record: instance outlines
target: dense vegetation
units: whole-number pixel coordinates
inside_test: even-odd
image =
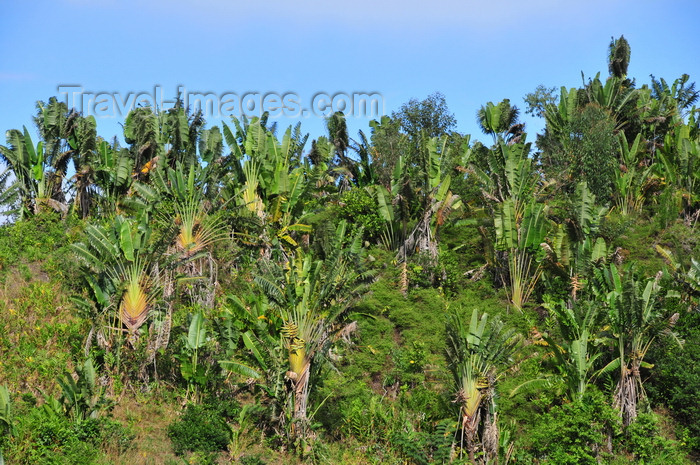
[[[27,130],[10,130],[0,153],[8,169],[0,177],[0,200],[13,220],[0,227],[0,458],[16,464],[296,463],[401,464],[458,463],[487,464],[691,464],[700,454],[700,370],[700,233],[700,115],[694,106],[699,94],[686,74],[669,84],[662,78],[640,86],[627,75],[630,47],[623,38],[611,41],[609,77],[587,79],[580,88],[538,89],[526,97],[527,112],[544,117],[547,126],[533,147],[510,100],[485,104],[477,113],[486,142],[454,131],[456,123],[440,93],[407,104],[352,138],[342,112],[327,118],[328,136],[308,142],[299,125],[280,134],[265,116],[208,129],[202,117],[179,106],[164,111],[138,107],[124,121],[126,148],[97,136],[95,118],[75,113],[54,98],[37,104],[38,143]]]

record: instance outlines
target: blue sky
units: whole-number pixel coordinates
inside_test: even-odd
[[[110,92],[127,99],[129,93],[150,92],[158,85],[165,99],[173,99],[180,84],[189,92],[279,93],[294,92],[304,107],[315,93],[377,92],[383,96],[385,113],[394,111],[411,98],[422,99],[439,90],[458,120],[458,131],[486,140],[477,127],[475,114],[482,104],[507,98],[523,109],[523,97],[538,85],[580,87],[582,70],[590,78],[599,72],[607,76],[607,47],[612,36],[624,34],[633,48],[629,73],[639,85],[648,83],[650,74],[672,81],[686,72],[693,81],[700,81],[700,62],[697,51],[700,21],[700,3],[696,0],[676,1],[628,0],[591,0],[584,2],[553,0],[434,0],[430,1],[392,0],[377,4],[369,0],[348,2],[271,0],[264,2],[225,0],[184,1],[180,0],[43,0],[5,3],[0,16],[0,130],[30,126],[35,102],[58,94],[58,86],[73,84],[88,92]],[[120,133],[122,117],[98,117],[98,133],[107,139]],[[314,116],[300,119],[303,130],[314,138],[324,133],[323,119]],[[349,122],[352,136],[361,128],[369,133],[368,118],[352,118]],[[532,140],[543,122],[522,115]],[[209,127],[219,121],[209,117]],[[281,127],[292,121],[279,119]]]

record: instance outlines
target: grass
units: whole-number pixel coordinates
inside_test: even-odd
[[[74,358],[79,356],[85,332],[85,325],[72,313],[70,305],[57,283],[32,279],[21,287],[8,280],[0,291],[0,318],[4,323],[0,329],[0,384],[6,384],[12,390],[31,389],[36,395],[40,389],[51,393],[55,388],[55,377],[66,371],[71,371]]]
[[[134,398],[124,398],[118,403],[113,412],[114,418],[134,431],[136,435],[132,442],[131,448],[122,454],[107,453],[99,465],[170,465],[186,463],[182,458],[176,456],[172,450],[172,446],[167,434],[168,425],[176,418],[180,410],[177,404],[150,400],[146,401],[139,401]]]

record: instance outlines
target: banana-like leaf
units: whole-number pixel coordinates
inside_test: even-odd
[[[10,395],[8,390],[6,386],[0,384],[0,435],[5,431],[10,430],[12,426],[12,407]]]
[[[394,212],[392,205],[390,194],[385,187],[381,186],[376,186],[374,191],[379,208],[379,213],[385,221],[389,222],[393,222],[395,217]]]
[[[224,122],[222,122],[223,128],[223,132],[224,138],[228,146],[231,151],[231,153],[235,160],[241,160],[244,155],[240,147],[236,138],[228,125]],[[235,120],[237,126],[239,121]]]
[[[208,129],[203,130],[200,136],[199,147],[200,154],[203,162],[209,164],[221,155],[223,148],[223,141],[222,134],[217,125]]]
[[[504,250],[514,248],[518,243],[518,235],[515,208],[514,203],[512,199],[507,199],[497,205],[494,218],[494,223],[496,234],[496,239],[498,247]]]
[[[121,225],[120,234],[120,243],[121,249],[124,254],[124,256],[128,261],[132,262],[135,260],[134,253],[134,248],[133,239],[131,231],[131,226],[129,221],[123,221]]]
[[[136,182],[131,186],[137,194],[143,198],[146,202],[151,203],[156,202],[159,198],[158,191],[153,187],[149,185],[140,182]]]
[[[549,225],[545,213],[545,204],[530,203],[525,208],[524,216],[519,228],[519,239],[518,247],[523,249],[527,248],[538,247],[544,240],[547,234]]]
[[[205,319],[203,313],[200,311],[194,314],[189,327],[187,339],[187,348],[194,350],[201,348],[205,344],[206,336],[206,332]]]
[[[96,384],[96,371],[93,364],[92,360],[89,358],[87,358],[82,368],[81,375],[84,378],[85,384],[88,388],[93,389]]]
[[[296,223],[285,227],[286,230],[291,231],[297,231],[301,232],[308,233],[312,232],[312,226],[310,225]]]
[[[242,337],[244,344],[251,352],[255,358],[259,366],[264,370],[268,370],[268,368],[264,358],[263,357],[260,349],[254,339],[253,335],[250,331],[246,331],[248,332],[243,333]]]
[[[572,255],[571,245],[568,234],[563,225],[557,225],[556,230],[552,235],[552,249],[559,264],[565,267],[570,266]]]
[[[591,251],[591,262],[605,261],[607,254],[607,245],[603,237],[597,238],[593,247]]]
[[[219,361],[220,366],[225,369],[231,372],[247,377],[256,379],[260,379],[263,377],[261,373],[250,367],[244,364],[234,361]]]
[[[466,338],[467,342],[470,346],[478,347],[484,334],[484,332],[488,318],[488,314],[484,313],[479,320],[478,314],[478,310],[474,309],[472,313],[469,330],[469,332]]]

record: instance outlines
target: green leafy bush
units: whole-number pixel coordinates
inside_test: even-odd
[[[33,407],[18,418],[16,422],[16,430],[13,440],[9,445],[6,456],[8,463],[23,463],[35,465],[94,465],[106,450],[117,455],[126,451],[132,444],[133,434],[119,422],[109,417],[91,418],[73,421],[64,415],[58,415],[50,409],[42,407]]]
[[[266,462],[261,459],[259,455],[244,455],[239,459],[239,463],[243,465],[266,465]]]
[[[364,189],[353,189],[348,191],[341,197],[339,211],[339,219],[346,219],[351,227],[350,234],[354,235],[356,230],[361,227],[363,228],[363,239],[374,242],[381,234],[384,229],[384,219],[380,216],[378,205],[374,198]]]
[[[603,394],[594,388],[589,388],[581,399],[574,402],[556,406],[547,413],[538,418],[529,432],[529,444],[525,447],[537,463],[563,465],[580,465],[584,464],[597,465],[600,458],[605,456],[609,436],[615,437],[621,433],[620,419],[616,411],[604,401]]]
[[[393,446],[407,459],[412,463],[418,465],[458,463],[466,463],[461,460],[451,461],[452,450],[452,446],[455,440],[457,422],[450,420],[443,420],[437,424],[432,432],[414,431],[402,432],[396,433],[392,439]]]
[[[75,262],[69,259],[69,254],[65,252],[65,248],[71,241],[71,225],[62,220],[58,214],[52,213],[43,213],[12,224],[0,226],[0,278],[8,269],[18,265],[39,261],[43,261],[43,267],[51,276],[65,277],[75,270]],[[32,272],[25,265],[23,275]]]
[[[216,452],[226,450],[230,439],[229,430],[227,426],[227,420],[235,416],[240,408],[237,403],[230,401],[214,405],[210,404],[189,404],[181,417],[168,426],[168,435],[172,441],[174,452],[178,455],[182,455],[186,452]]]
[[[661,436],[656,415],[651,413],[642,413],[627,427],[624,442],[628,451],[633,453],[638,463],[650,465],[681,464],[685,462],[685,457],[674,442]]]
[[[650,380],[647,384],[647,391],[653,403],[663,403],[669,408],[674,418],[681,423],[680,436],[685,437],[684,441],[691,450],[700,453],[700,404],[697,400],[697,395],[700,390],[700,372],[698,368],[700,361],[700,313],[682,311],[676,329],[680,337],[686,341],[682,348],[670,343],[656,351],[652,355],[655,366]]]

